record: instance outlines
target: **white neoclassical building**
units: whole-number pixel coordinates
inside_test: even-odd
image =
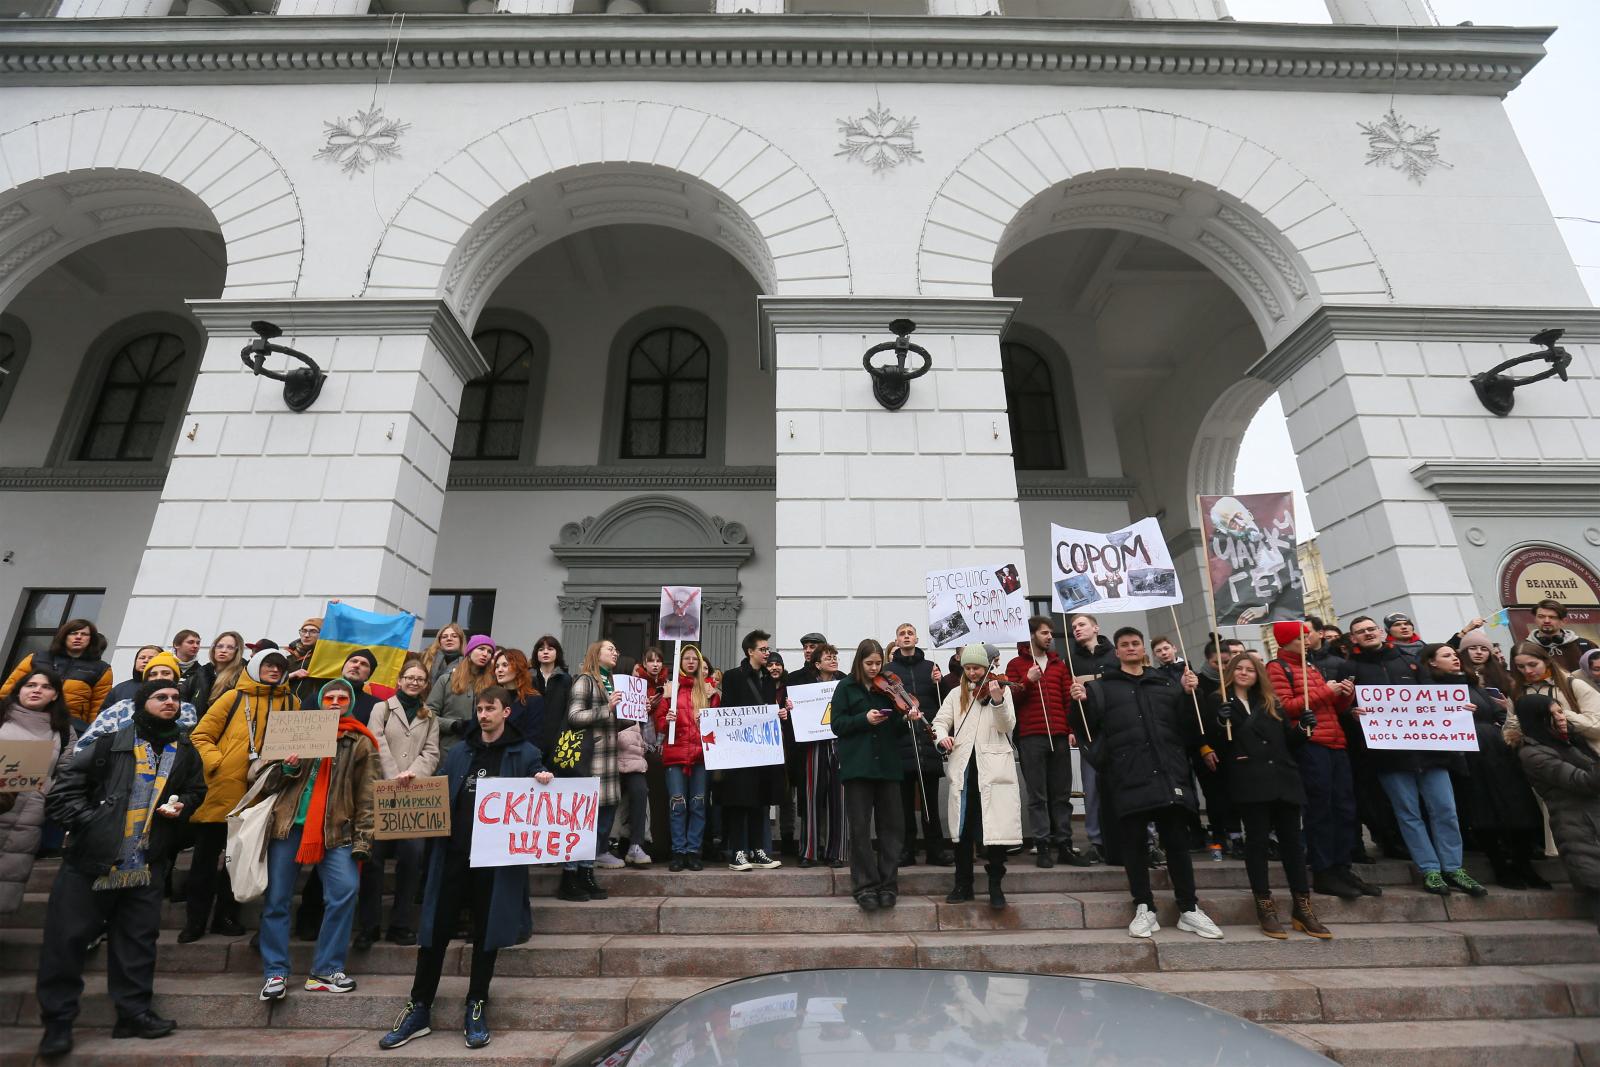
[[[1517,575],[1600,571],[1600,327],[1500,101],[1541,58],[1548,30],[1434,25],[1422,0],[1329,0],[1333,26],[1233,22],[1219,0],[263,0],[30,0],[0,26],[0,618],[9,650],[75,613],[94,613],[122,650],[186,627],[287,637],[328,598],[470,621],[524,647],[548,630],[574,645],[605,632],[636,648],[663,582],[702,585],[712,658],[726,663],[742,627],[773,628],[784,648],[814,628],[846,643],[920,617],[927,568],[1020,557],[1031,594],[1048,593],[1048,523],[1104,529],[1156,515],[1189,590],[1199,590],[1199,494],[1228,491],[1242,431],[1267,396],[1281,396],[1340,612],[1409,610],[1428,635],[1522,594]],[[1573,357],[1568,375],[1518,389],[1510,416],[1486,411],[1468,377],[1533,348],[1529,336],[1554,326]],[[303,413],[239,357],[263,319],[328,375]],[[905,317],[932,358],[901,411],[880,406],[861,358]],[[1195,641],[1204,615],[1194,594],[1184,623]]]

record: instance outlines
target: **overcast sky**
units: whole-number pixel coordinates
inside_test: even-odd
[[[1600,304],[1600,140],[1593,111],[1600,102],[1600,76],[1596,73],[1595,58],[1600,52],[1600,0],[1430,0],[1440,24],[1451,25],[1470,20],[1478,25],[1539,25],[1560,27],[1547,44],[1548,54],[1505,104],[1554,215],[1572,217],[1558,222],[1593,301]],[[1274,491],[1301,484],[1279,402],[1275,396],[1264,405],[1244,438],[1236,473],[1236,492]],[[1240,21],[1329,22],[1323,0],[1228,0],[1228,10]],[[1299,492],[1302,526],[1314,523]]]

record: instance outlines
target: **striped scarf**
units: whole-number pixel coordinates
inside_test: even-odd
[[[143,739],[136,739],[134,749],[136,762],[134,778],[127,805],[123,838],[117,859],[108,873],[96,879],[92,885],[93,890],[122,889],[149,885],[151,880],[148,864],[149,824],[152,808],[156,805],[170,774],[177,749],[176,743],[163,744],[158,755],[151,743]]]

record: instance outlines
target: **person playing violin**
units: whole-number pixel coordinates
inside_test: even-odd
[[[849,677],[837,686],[831,704],[831,728],[836,737],[849,837],[852,895],[864,912],[894,907],[898,894],[897,876],[904,824],[900,785],[904,775],[898,736],[906,731],[906,719],[914,725],[921,722],[922,711],[903,696],[899,705],[887,679],[880,680],[884,666],[884,648],[870,637],[858,644]],[[876,844],[871,837],[875,823],[879,835]]]
[[[1002,888],[1007,847],[1021,842],[1020,799],[1010,737],[1016,723],[1012,690],[1002,675],[990,672],[988,657],[982,644],[965,645],[960,658],[962,681],[945,699],[933,724],[939,748],[950,755],[948,770],[951,785],[947,814],[955,841],[955,885],[945,902],[962,903],[974,900],[974,852],[980,848],[984,854],[990,907],[1000,909],[1007,904]]]

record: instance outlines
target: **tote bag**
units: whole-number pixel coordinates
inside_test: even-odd
[[[256,899],[263,895],[267,887],[268,873],[266,853],[273,803],[255,803],[270,774],[263,773],[226,817],[227,833],[224,861],[231,883],[234,900],[242,903]]]

